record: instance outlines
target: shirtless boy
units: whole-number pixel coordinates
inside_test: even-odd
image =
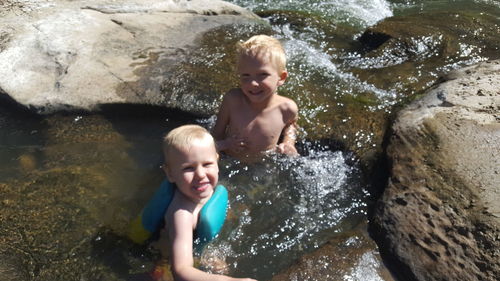
[[[169,181],[176,185],[174,196],[165,214],[166,230],[162,231],[160,241],[160,250],[164,256],[168,255],[171,263],[171,269],[175,280],[215,280],[234,281],[239,280],[249,281],[256,280],[247,278],[232,278],[227,276],[207,273],[194,267],[193,250],[193,232],[197,226],[200,210],[213,194],[218,181],[218,155],[216,151],[214,140],[210,133],[202,127],[197,125],[184,125],[173,130],[164,138],[163,147],[165,158],[165,164],[163,168]]]
[[[237,70],[240,80],[240,88],[231,90],[225,95],[217,116],[217,120],[212,132],[216,140],[217,149],[239,159],[250,160],[269,152],[277,152],[289,155],[298,155],[295,147],[296,131],[296,122],[298,118],[298,108],[294,101],[277,93],[279,86],[283,85],[288,75],[286,68],[286,59],[284,50],[278,40],[266,35],[257,35],[238,45],[238,57]]]

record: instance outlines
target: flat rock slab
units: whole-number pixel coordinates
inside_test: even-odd
[[[256,15],[237,6],[221,1],[194,0],[190,1],[131,0],[119,1],[32,1],[19,2],[13,1],[2,2],[5,8],[0,13],[0,96],[7,97],[39,113],[50,113],[61,110],[96,110],[103,104],[119,104],[124,103],[168,106],[172,89],[165,89],[164,84],[177,70],[179,62],[188,58],[191,50],[196,49],[202,36],[214,29],[229,25],[263,23]],[[182,108],[182,103],[176,107]]]
[[[500,273],[500,60],[482,63],[452,72],[437,85],[428,91],[424,97],[414,102],[400,113],[395,123],[387,152],[391,167],[389,183],[377,205],[372,222],[372,234],[400,280],[498,280]]]

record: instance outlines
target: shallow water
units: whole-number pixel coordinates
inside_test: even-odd
[[[5,114],[5,109],[1,124],[0,168],[2,193],[2,241],[13,243],[0,256],[14,250],[16,260],[4,259],[13,264],[12,270],[0,271],[0,276],[6,272],[17,272],[13,275],[5,275],[12,280],[79,280],[125,280],[135,273],[148,272],[158,257],[146,248],[139,250],[124,239],[127,224],[139,211],[160,182],[163,176],[159,168],[162,161],[159,139],[162,134],[186,121],[157,116],[151,118],[119,117],[96,115],[58,115],[41,118]],[[246,165],[226,157],[221,158],[221,183],[228,187],[230,194],[230,210],[226,224],[219,238],[210,245],[204,255],[213,255],[225,259],[233,276],[252,276],[261,280],[269,280],[272,276],[289,267],[295,259],[316,249],[340,233],[350,231],[365,220],[366,192],[359,182],[359,173],[348,154],[317,148],[305,150],[305,156],[293,159],[276,155],[256,165]],[[68,266],[64,268],[47,260],[54,259]],[[24,233],[21,238],[11,237],[20,231]],[[30,125],[26,127],[21,124],[28,121]],[[55,253],[47,253],[51,247]],[[65,277],[56,277],[66,272]]]
[[[242,165],[226,159],[222,160],[223,182],[230,188],[231,198],[231,210],[234,214],[235,218],[229,222],[220,238],[222,248],[227,251],[232,262],[231,267],[237,270],[241,276],[253,276],[261,280],[266,280],[289,266],[296,258],[319,247],[333,237],[338,232],[349,231],[364,218],[366,194],[359,183],[359,175],[355,168],[346,164],[345,156],[341,152],[321,151],[311,151],[310,155],[294,159],[281,158],[268,160],[261,164],[250,166]]]

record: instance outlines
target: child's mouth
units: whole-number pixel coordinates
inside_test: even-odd
[[[210,184],[208,183],[202,183],[194,187],[197,192],[202,192],[208,189]]]
[[[256,96],[254,95],[258,95],[262,93],[262,91],[250,91],[250,94]]]

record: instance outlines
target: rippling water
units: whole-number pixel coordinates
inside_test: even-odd
[[[9,216],[21,215],[23,219],[16,222],[4,221],[0,238],[26,228],[29,245],[14,239],[11,250],[20,249],[31,254],[24,257],[34,266],[21,269],[24,263],[14,264],[12,271],[22,275],[18,279],[6,274],[10,280],[38,280],[21,274],[53,276],[63,269],[42,261],[47,254],[42,248],[62,239],[67,239],[59,247],[59,256],[76,250],[81,261],[67,268],[76,276],[66,275],[63,280],[77,280],[79,276],[94,280],[122,280],[123,271],[130,273],[148,271],[157,258],[147,255],[139,256],[129,253],[130,246],[113,237],[122,235],[127,222],[136,215],[161,179],[159,145],[160,134],[169,128],[179,125],[179,121],[130,118],[107,118],[92,115],[68,116],[58,115],[46,118],[19,117],[15,115],[0,118],[1,136],[0,188],[9,188],[0,198],[4,208],[15,198],[27,192],[30,198],[34,195],[41,206],[30,199],[19,201],[13,213],[3,208],[3,214]],[[350,163],[350,155],[339,151],[333,152],[323,147],[308,147],[305,156],[293,159],[277,156],[255,165],[246,165],[229,158],[221,158],[221,183],[227,186],[230,193],[230,214],[219,239],[209,246],[204,255],[214,255],[227,261],[232,275],[255,277],[261,280],[268,280],[274,275],[287,268],[304,253],[313,251],[339,233],[351,230],[364,220],[367,194],[360,182],[358,169]],[[51,222],[44,221],[46,216],[38,216],[48,210],[56,211]],[[115,234],[110,236],[107,231],[94,236],[96,228],[110,229]],[[54,234],[45,234],[42,225],[46,225]],[[68,216],[63,220],[59,220],[60,211]],[[67,237],[63,228],[68,228],[71,239]],[[73,240],[80,241],[80,246],[71,245]],[[380,266],[380,261],[375,258],[374,267]],[[23,225],[25,220],[32,222],[32,226]],[[9,270],[1,270],[0,275],[5,274]],[[22,126],[28,120],[31,125]],[[111,267],[103,270],[103,264]]]
[[[231,221],[227,229],[231,232],[222,234],[220,241],[224,241],[224,247],[230,251],[229,258],[234,261],[232,265],[243,277],[245,273],[261,280],[266,280],[287,267],[296,258],[320,246],[334,236],[336,232],[350,229],[348,225],[353,224],[363,216],[365,207],[365,193],[359,184],[358,173],[355,168],[346,164],[345,156],[342,152],[319,151],[311,151],[310,155],[293,160],[281,158],[254,166],[246,166],[226,160],[222,161],[223,169],[227,175],[222,177],[230,188],[232,197],[231,208],[237,215],[237,220]]]
[[[373,24],[384,18],[392,15],[392,11],[389,2],[382,0],[352,0],[330,1],[315,0],[295,1],[289,1],[257,0],[253,1],[243,0],[228,1],[257,12],[265,10],[284,10],[303,11],[312,14],[319,14],[323,16],[334,18],[338,22],[343,22],[365,26]]]

